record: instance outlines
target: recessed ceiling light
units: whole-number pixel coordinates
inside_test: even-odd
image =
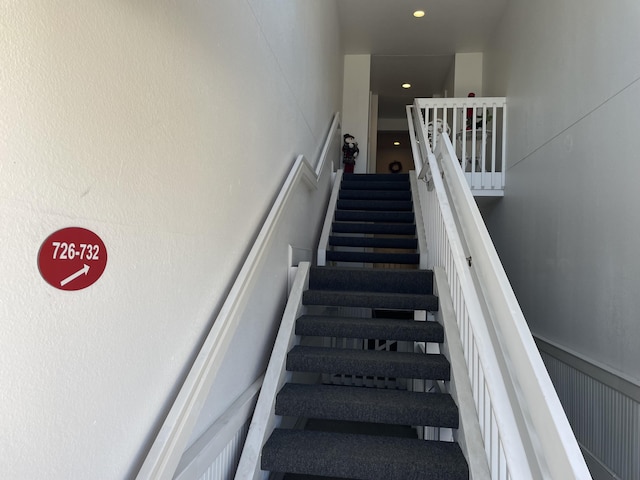
[[[409,89],[407,88],[411,88],[411,84],[409,83],[403,83],[402,86],[402,88]]]
[[[425,12],[422,10],[418,10],[414,12],[413,11],[413,16],[417,18],[421,18],[425,16]]]
[[[396,141],[394,142],[393,143],[394,146],[399,146],[400,144],[400,142],[398,141]]]

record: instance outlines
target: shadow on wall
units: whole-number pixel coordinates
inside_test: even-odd
[[[414,169],[413,158],[410,143],[410,139],[408,131],[378,131],[377,138],[376,167],[376,173],[406,173]]]

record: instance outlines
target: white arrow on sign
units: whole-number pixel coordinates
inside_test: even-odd
[[[90,267],[86,264],[84,264],[83,268],[68,277],[64,279],[60,282],[60,286],[62,287],[74,280],[82,275],[87,275]]]

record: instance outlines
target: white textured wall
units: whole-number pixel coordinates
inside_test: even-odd
[[[455,57],[454,68],[455,73],[453,97],[467,97],[469,93],[473,92],[478,97],[483,96],[483,52],[476,52],[474,53],[456,53]]]
[[[637,52],[640,47],[640,3],[634,0],[604,3],[593,0],[529,1],[509,1],[508,11],[485,58],[486,95],[507,95],[509,121],[507,186],[505,197],[488,216],[490,229],[533,332],[577,352],[608,369],[640,383],[640,294],[640,256],[637,251],[640,228],[638,181],[640,177],[640,63]]]
[[[106,2],[27,0],[0,5],[0,192],[0,346],[0,478],[125,478],[133,473],[139,454],[189,363],[213,313],[217,311],[247,249],[296,154],[302,153],[315,160],[333,113],[341,108],[342,66],[334,1],[253,0]],[[104,240],[110,256],[105,272],[96,284],[79,292],[53,290],[40,276],[35,262],[41,243],[52,232],[71,225],[92,229]],[[249,358],[246,365],[236,365],[240,391],[259,367]],[[250,342],[261,342],[259,329],[252,335]]]
[[[359,153],[354,172],[359,173],[366,173],[368,165],[368,143],[370,112],[370,77],[371,55],[344,55],[344,70],[342,112],[342,124],[343,134],[349,133],[354,136],[358,143]]]

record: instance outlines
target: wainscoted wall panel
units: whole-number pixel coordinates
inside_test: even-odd
[[[236,434],[230,441],[225,448],[221,451],[219,455],[198,480],[233,480],[235,475],[239,460],[249,427],[250,419]]]
[[[545,351],[541,351],[542,357],[577,438],[583,448],[613,474],[612,478],[628,479],[640,479],[640,404],[638,400],[630,397]]]

